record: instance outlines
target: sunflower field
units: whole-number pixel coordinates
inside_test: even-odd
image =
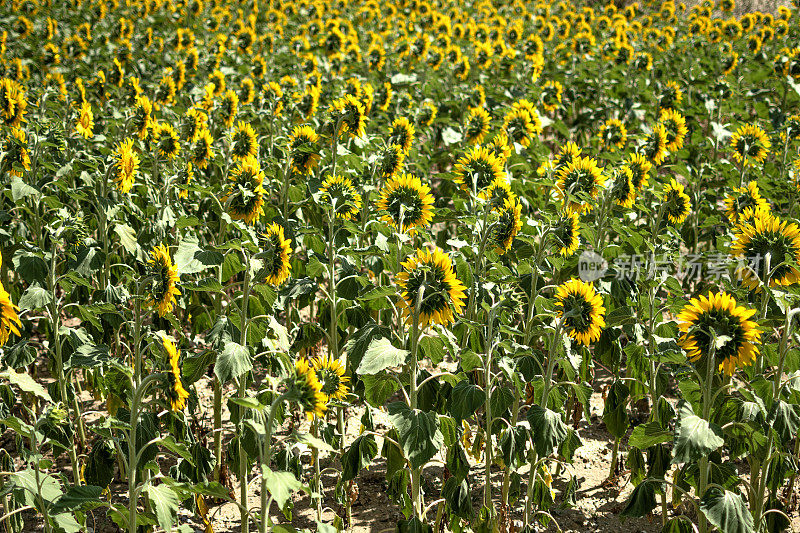
[[[468,0],[0,0],[0,531],[62,533],[373,531],[428,532],[641,531],[738,533],[800,531],[800,50],[800,3],[753,9],[730,0],[603,2]],[[609,493],[608,506],[586,498]]]

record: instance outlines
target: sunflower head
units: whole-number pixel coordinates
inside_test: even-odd
[[[738,305],[733,297],[723,292],[719,292],[691,299],[678,316],[679,327],[683,334],[679,341],[682,348],[686,351],[688,359],[693,362],[698,362],[698,368],[705,369],[712,352],[718,371],[723,371],[730,377],[738,367],[753,364],[759,351],[756,346],[760,341],[760,334],[757,324],[750,319],[757,311]]]
[[[632,207],[637,194],[637,190],[633,183],[633,171],[627,166],[623,166],[613,172],[614,175],[611,193],[617,205],[626,208]]]
[[[167,375],[169,385],[166,389],[166,394],[169,400],[172,411],[180,411],[184,409],[189,393],[184,389],[181,378],[181,372],[179,364],[179,353],[172,340],[166,336],[162,336],[162,344],[167,356],[170,367],[170,371]]]
[[[431,322],[448,326],[454,319],[454,314],[461,312],[464,306],[465,287],[457,278],[450,257],[437,247],[432,249],[420,249],[403,263],[403,270],[397,274],[396,280],[401,292],[399,304],[408,323],[412,323],[416,307],[419,302],[419,326],[425,329]]]
[[[397,117],[392,123],[390,127],[390,131],[388,143],[399,145],[402,149],[406,156],[409,152],[413,143],[415,131],[414,127],[406,117]]]
[[[579,246],[580,240],[580,220],[579,215],[576,211],[565,210],[559,216],[552,226],[552,234],[555,241],[558,252],[562,257],[569,257],[573,255]]]
[[[668,141],[666,127],[661,123],[657,123],[653,128],[649,135],[646,137],[645,142],[642,148],[645,156],[656,165],[660,165],[664,160],[667,154],[667,147]]]
[[[559,170],[556,192],[556,197],[563,200],[568,209],[582,213],[591,211],[593,207],[591,201],[597,197],[603,182],[602,175],[602,169],[593,158],[577,156],[568,164]]]
[[[526,108],[519,107],[508,112],[504,118],[504,122],[503,129],[509,140],[515,143],[525,147],[529,146],[533,137],[541,132],[541,125],[535,112]]]
[[[87,139],[93,137],[94,117],[91,106],[88,102],[84,102],[81,105],[75,127],[75,132]]]
[[[632,172],[632,182],[635,188],[640,192],[648,182],[648,176],[653,166],[644,154],[631,154],[625,164]]]
[[[327,401],[334,400],[342,400],[346,398],[348,391],[348,385],[349,377],[345,376],[345,367],[341,362],[329,356],[320,356],[315,358],[311,361],[311,365],[321,386],[320,392],[326,397]]]
[[[691,211],[691,201],[688,195],[685,194],[683,185],[679,183],[673,178],[663,191],[663,199],[664,213],[670,223],[678,225],[683,222],[688,216]]]
[[[495,251],[501,255],[505,254],[510,248],[516,235],[522,227],[521,212],[521,205],[519,201],[516,197],[509,197],[503,203],[503,205],[496,210],[497,219],[493,223],[491,231],[491,239],[495,246]]]
[[[192,163],[201,169],[205,169],[213,158],[213,139],[209,130],[204,126],[197,135],[197,138],[191,148],[191,156],[190,156]]]
[[[250,124],[243,121],[239,121],[231,133],[231,155],[236,159],[243,159],[249,156],[258,156],[258,143],[256,134],[254,128]]]
[[[624,148],[627,142],[627,130],[623,123],[618,119],[611,118],[604,122],[601,126],[599,132],[599,136],[603,145],[612,151],[620,150]]]
[[[223,203],[229,202],[229,212],[231,217],[236,220],[244,220],[246,224],[251,225],[263,215],[264,198],[265,192],[263,185],[265,176],[258,161],[254,156],[250,155],[239,161],[230,175],[230,182],[222,199]]]
[[[357,98],[350,94],[346,94],[345,96],[333,102],[331,112],[331,119],[334,124],[339,124],[338,134],[342,132],[349,133],[355,137],[363,137],[365,133],[366,118],[364,106]]]
[[[10,294],[4,288],[0,283],[0,346],[6,345],[11,335],[21,336],[20,329],[22,325],[18,315],[19,309],[11,300]]]
[[[114,166],[116,171],[114,179],[120,192],[127,194],[133,186],[140,162],[138,154],[133,150],[133,139],[128,139],[118,144],[113,154]]]
[[[480,144],[488,132],[489,131],[490,119],[489,113],[483,108],[477,107],[470,109],[465,126],[465,136],[467,141],[471,144]]]
[[[737,271],[743,279],[743,283],[752,290],[760,291],[760,281],[764,278],[768,266],[771,276],[769,280],[770,286],[791,285],[800,281],[800,271],[785,260],[787,254],[795,263],[800,262],[800,229],[796,224],[781,220],[764,209],[754,211],[751,219],[741,222],[734,235],[734,241],[731,247],[731,255],[747,263]]]
[[[548,113],[552,113],[558,109],[562,102],[563,85],[558,81],[551,81],[546,82],[542,90],[541,98],[542,108]],[[533,33],[532,36],[536,37]]]
[[[176,303],[176,297],[181,294],[177,286],[179,279],[177,268],[173,263],[166,246],[162,244],[154,248],[151,252],[151,257],[148,261],[148,274],[151,279],[148,304],[156,308],[160,316],[164,317],[172,311]]]
[[[463,191],[476,192],[479,196],[483,194],[486,188],[497,180],[502,180],[504,176],[502,163],[494,151],[478,145],[468,150],[466,154],[460,158],[454,168],[455,180]]]
[[[757,125],[748,124],[741,127],[731,136],[730,144],[733,151],[733,157],[740,163],[746,166],[754,163],[763,163],[767,156],[771,147],[771,142],[765,131]]]
[[[745,187],[734,187],[732,193],[726,196],[724,200],[727,215],[732,224],[737,224],[740,220],[741,216],[747,209],[750,216],[758,210],[769,210],[769,205],[766,200],[760,194],[758,186],[756,181],[750,181]]]
[[[336,217],[346,220],[351,220],[357,216],[362,206],[362,200],[361,195],[357,192],[350,179],[340,175],[327,177],[320,188],[320,200],[322,204],[329,205],[334,211]]]
[[[659,99],[659,106],[662,108],[672,108],[681,102],[683,98],[683,94],[679,85],[674,81],[668,81],[662,89]]]
[[[402,232],[414,233],[418,227],[428,227],[432,220],[434,199],[428,186],[421,183],[419,178],[408,174],[404,175],[390,178],[382,188],[376,207],[385,214],[380,218],[393,227],[400,228]]]
[[[569,336],[584,345],[588,345],[598,340],[605,325],[605,311],[602,298],[595,290],[592,284],[573,278],[558,287],[555,295],[558,317],[562,322],[562,326]]]
[[[178,171],[178,183],[182,186],[179,190],[178,194],[179,198],[186,199],[188,196],[189,191],[187,187],[189,186],[194,178],[194,169],[191,161],[187,161],[184,167]]]
[[[292,398],[306,414],[309,419],[313,419],[314,417],[323,418],[327,409],[327,405],[328,399],[322,391],[322,385],[319,380],[315,371],[306,359],[303,358],[296,361],[294,375],[289,384],[289,390]]]
[[[660,115],[659,122],[664,125],[667,135],[667,150],[674,152],[683,147],[685,137],[688,133],[685,119],[681,113],[673,109],[662,109]]]
[[[268,284],[275,286],[280,285],[286,281],[290,274],[291,267],[289,259],[291,252],[291,240],[284,237],[284,228],[280,225],[276,223],[270,223],[266,228],[264,232],[259,235],[260,253],[256,256],[264,261],[264,267],[265,279]]]
[[[180,152],[180,142],[178,134],[172,125],[161,121],[152,127],[152,140],[160,155],[169,159],[173,158]]]
[[[401,146],[396,144],[389,144],[380,151],[378,155],[377,166],[377,171],[383,179],[390,178],[396,175],[402,168],[405,157],[405,154]]]
[[[12,127],[19,127],[24,118],[26,112],[27,102],[24,90],[18,82],[9,78],[2,78],[0,81],[0,121],[7,126]]]
[[[582,149],[573,142],[568,142],[561,147],[553,163],[553,169],[557,172],[569,165],[576,158],[580,156]]]

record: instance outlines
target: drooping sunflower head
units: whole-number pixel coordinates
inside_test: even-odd
[[[511,144],[504,130],[500,130],[495,135],[491,141],[486,146],[487,150],[494,151],[502,165],[510,157],[512,150]]]
[[[490,116],[487,110],[483,108],[478,107],[470,109],[464,129],[467,142],[474,145],[482,142],[489,130],[490,120]]]
[[[208,128],[205,127],[200,130],[194,143],[191,148],[191,160],[194,165],[201,169],[207,168],[208,164],[213,158],[213,139]]]
[[[685,137],[688,133],[685,119],[681,113],[673,109],[662,109],[660,115],[659,122],[664,125],[667,135],[667,143],[666,148],[670,151],[676,151],[683,147]]]
[[[0,81],[0,118],[5,125],[11,127],[19,127],[24,118],[27,106],[27,102],[24,90],[18,82],[9,78],[2,78]]]
[[[450,257],[437,247],[430,249],[419,249],[402,264],[403,270],[397,274],[396,281],[401,290],[401,297],[399,303],[408,324],[412,323],[418,301],[419,301],[419,326],[425,329],[431,322],[446,326],[454,320],[454,314],[460,313],[464,307],[465,287],[457,278]]]
[[[432,220],[434,199],[428,186],[421,183],[420,178],[407,174],[396,177],[391,177],[382,188],[376,206],[378,210],[384,212],[381,218],[391,226],[412,234],[416,231],[416,228],[429,226]]]
[[[265,281],[269,284],[275,286],[279,286],[287,280],[290,274],[291,268],[289,257],[291,253],[291,240],[284,237],[284,228],[280,225],[276,223],[270,223],[259,237],[259,244],[261,249],[257,257],[264,262]]]
[[[181,126],[181,132],[183,139],[189,142],[195,142],[201,129],[206,126],[208,117],[205,111],[196,107],[191,107],[185,114]]]
[[[460,158],[454,168],[455,176],[455,182],[459,184],[461,189],[468,192],[475,192],[480,195],[490,185],[495,181],[504,177],[502,164],[495,152],[478,145],[468,150],[465,155]]]
[[[759,352],[757,345],[760,341],[760,334],[757,324],[750,319],[757,311],[738,305],[733,297],[723,292],[719,292],[691,299],[678,316],[679,327],[683,334],[678,343],[686,352],[689,360],[698,363],[698,368],[705,369],[713,347],[714,359],[718,371],[723,371],[730,376],[741,366],[753,364]]]
[[[413,143],[415,131],[414,127],[406,117],[397,117],[392,123],[390,127],[389,140],[388,139],[389,144],[395,144],[400,146],[405,154],[407,155],[409,152]]]
[[[506,134],[509,140],[526,147],[530,145],[532,138],[541,131],[541,126],[535,113],[531,113],[527,109],[517,108],[509,111],[504,118],[503,130]]]
[[[612,151],[620,150],[624,148],[627,142],[627,130],[623,123],[619,119],[611,118],[604,122],[601,126],[599,132],[599,136],[603,145]]]
[[[769,210],[769,204],[761,195],[756,181],[750,181],[745,187],[734,187],[732,192],[725,197],[724,202],[727,215],[732,224],[737,224],[740,220],[741,216],[748,208],[751,214],[756,211],[764,209]]]
[[[617,205],[626,208],[632,207],[637,194],[637,190],[633,183],[633,171],[627,166],[623,166],[618,169],[615,169],[611,193]]]
[[[558,81],[551,81],[546,82],[542,90],[541,98],[542,108],[548,113],[553,113],[561,105],[562,101],[563,85]]]
[[[11,300],[10,295],[0,283],[0,346],[6,345],[11,335],[22,336],[19,329],[22,325],[18,313],[19,309]]]
[[[194,169],[191,161],[187,161],[184,167],[179,170],[177,176],[177,183],[180,185],[178,193],[179,198],[186,199],[189,192],[188,187],[194,178]]]
[[[160,316],[164,317],[172,311],[176,302],[176,297],[181,294],[177,286],[179,279],[177,268],[173,263],[166,246],[162,244],[154,248],[151,252],[151,257],[148,261],[148,274],[151,279],[148,304],[152,307],[156,307]]]
[[[645,155],[635,153],[630,155],[625,164],[632,172],[632,182],[635,188],[640,191],[647,185],[649,174],[652,168],[652,165]]]
[[[573,255],[579,246],[580,240],[580,221],[578,212],[568,210],[564,210],[554,223],[551,231],[559,254],[563,257],[569,257]]]
[[[663,123],[657,123],[653,128],[649,135],[646,137],[645,142],[642,148],[644,155],[651,161],[659,166],[664,160],[667,154],[667,131]]]
[[[133,139],[128,139],[118,144],[113,154],[114,164],[116,172],[114,178],[119,191],[126,194],[130,191],[134,183],[139,166],[139,157],[133,148]]]
[[[737,162],[744,164],[746,166],[755,163],[763,163],[767,156],[771,147],[771,142],[765,131],[757,125],[749,124],[740,127],[731,137],[730,145],[733,150],[733,156]]]
[[[149,130],[152,125],[153,120],[151,115],[152,111],[152,104],[147,96],[136,96],[134,111],[131,123],[133,127],[137,132],[140,139],[144,139],[147,137]]]
[[[555,295],[558,317],[562,322],[562,326],[569,336],[584,345],[588,345],[598,340],[605,325],[605,310],[602,297],[596,292],[592,284],[573,278],[558,287]]]
[[[668,81],[662,89],[659,99],[659,106],[662,108],[672,108],[681,102],[683,98],[683,94],[679,85],[674,81]]]
[[[576,158],[580,156],[582,149],[573,142],[568,142],[561,147],[553,163],[553,169],[557,172],[569,165]]]
[[[220,118],[221,118],[226,128],[232,128],[238,113],[239,103],[238,95],[232,90],[227,90],[220,101],[219,108]]]
[[[346,220],[351,220],[357,216],[362,206],[362,197],[356,190],[349,178],[339,175],[326,178],[320,189],[320,202],[324,205],[330,206],[334,211],[336,217]]]
[[[295,400],[311,421],[314,417],[323,418],[327,409],[327,397],[321,392],[322,386],[315,371],[306,359],[303,358],[296,361],[294,375],[289,385],[291,397]]]
[[[178,134],[172,125],[165,122],[156,123],[152,128],[152,140],[160,155],[169,159],[173,158],[180,152],[180,142]]]
[[[265,176],[257,159],[251,155],[239,161],[230,175],[230,182],[222,199],[223,204],[228,202],[230,216],[236,220],[244,220],[246,224],[251,225],[263,215],[263,208],[265,191],[263,187],[263,183]]]
[[[289,139],[289,144],[291,164],[295,172],[302,174],[308,174],[316,165],[320,159],[319,149],[317,145],[319,137],[311,126],[306,125],[304,126],[295,126]]]
[[[24,131],[20,128],[12,127],[4,138],[3,149],[6,153],[1,166],[8,168],[11,176],[22,177],[23,171],[29,170],[31,165],[30,157],[27,142],[27,137]]]
[[[362,138],[365,133],[366,118],[364,106],[357,98],[347,93],[344,97],[336,100],[332,103],[331,118],[334,125],[339,123],[339,132],[349,132],[352,136]]]
[[[505,254],[510,248],[516,235],[522,227],[521,210],[521,205],[519,201],[516,197],[512,197],[505,200],[502,206],[496,209],[496,213],[497,219],[493,222],[491,232],[491,239],[495,246],[495,251],[501,255]]]
[[[344,400],[348,393],[348,387],[349,377],[345,376],[345,366],[338,360],[334,359],[330,356],[318,356],[311,361],[312,367],[321,386],[320,392],[326,397],[327,401],[334,400]]]
[[[402,168],[405,157],[405,154],[401,146],[396,144],[390,144],[379,151],[377,163],[377,171],[383,179],[397,175]]]
[[[258,143],[256,134],[254,128],[250,124],[243,121],[239,121],[231,133],[231,155],[236,159],[243,159],[249,156],[258,156]]]
[[[87,139],[93,137],[94,117],[91,106],[88,102],[84,102],[80,108],[76,122],[75,132]]]
[[[180,411],[184,409],[186,404],[186,399],[190,396],[183,386],[181,376],[181,370],[179,364],[179,353],[172,340],[166,336],[162,336],[162,344],[167,356],[170,367],[170,371],[167,375],[169,385],[165,390],[172,411]]]
[[[684,191],[684,186],[680,184],[673,178],[663,191],[663,198],[664,214],[669,222],[676,225],[681,223],[687,218],[691,211],[691,201],[688,195]]]
[[[598,196],[603,183],[602,168],[598,166],[596,160],[590,157],[583,157],[577,156],[557,173],[558,177],[556,192],[556,197],[563,200],[567,209],[584,213],[593,210],[592,200]]]
[[[516,195],[511,190],[511,186],[505,177],[495,181],[487,187],[482,197],[486,200],[489,205],[490,209],[498,209],[504,206],[506,200],[515,199]]]
[[[785,261],[787,254],[795,263],[800,262],[800,228],[794,223],[784,221],[765,210],[755,210],[752,219],[740,223],[734,235],[734,241],[731,246],[731,255],[747,263],[737,270],[745,285],[752,290],[760,291],[760,280],[763,281],[768,267],[771,275],[769,280],[770,286],[789,285],[800,282],[800,271],[791,264]]]

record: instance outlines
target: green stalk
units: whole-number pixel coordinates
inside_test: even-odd
[[[424,295],[424,285],[422,285],[419,290],[412,320],[411,345],[411,362],[409,367],[410,373],[410,392],[409,396],[411,411],[417,409],[418,397],[418,349],[419,327],[419,314]],[[411,470],[412,492],[412,503],[415,515],[420,521],[424,522],[423,510],[424,506],[421,493],[421,468],[414,468]]]
[[[709,352],[706,364],[705,382],[703,384],[703,404],[702,408],[703,414],[702,418],[707,421],[710,421],[710,415],[712,404],[712,397],[713,373],[715,365],[715,350],[716,336],[712,334],[712,342],[709,347]],[[698,485],[697,497],[702,498],[705,493],[708,484],[709,468],[709,460],[706,455],[700,459],[699,465],[700,473],[700,479]],[[699,517],[700,533],[706,533],[708,530],[708,524],[706,516],[700,512]]]
[[[248,501],[247,462],[247,458],[242,439],[244,427],[244,408],[240,407],[238,448],[240,492],[240,498],[242,507],[240,508],[241,530],[242,533],[248,533],[249,529],[249,516],[247,510]],[[245,270],[241,311],[240,328],[240,345],[247,347],[247,329],[248,321],[247,317],[250,292],[251,272],[250,257],[246,250],[242,249],[245,259]],[[240,398],[246,398],[246,392],[247,376],[246,374],[239,377],[238,394]]]

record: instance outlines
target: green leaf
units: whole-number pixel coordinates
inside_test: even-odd
[[[138,248],[137,236],[135,230],[127,224],[117,224],[114,229],[120,240],[120,243],[127,252],[132,255],[136,255]]]
[[[42,195],[40,191],[24,182],[19,177],[14,177],[11,181],[11,185],[12,199],[16,202],[24,197]]]
[[[629,396],[629,388],[625,385],[623,381],[617,380],[611,386],[607,394],[604,407],[603,420],[610,434],[616,438],[620,438],[624,436],[628,429],[629,421],[627,410],[627,403]]]
[[[0,378],[6,379],[13,385],[19,387],[22,391],[31,393],[49,402],[52,402],[50,395],[44,387],[33,379],[30,375],[24,372],[17,372],[13,369],[9,368],[9,369],[0,373]]]
[[[451,396],[450,414],[460,423],[463,420],[469,418],[474,415],[476,411],[484,405],[486,396],[484,390],[480,387],[471,383],[467,380],[462,380],[453,389]]]
[[[178,496],[172,488],[165,484],[151,485],[147,487],[146,491],[150,500],[158,524],[164,531],[171,531],[177,516],[180,500]]]
[[[444,439],[439,427],[437,414],[432,412],[427,413],[416,409],[413,410],[403,402],[394,402],[388,406],[389,418],[398,432],[399,443],[412,468],[419,468],[429,461],[443,446]]]
[[[279,509],[283,509],[293,494],[303,488],[303,484],[295,478],[294,474],[284,471],[275,472],[266,468],[264,474],[268,491],[273,498]]]
[[[394,347],[389,339],[384,337],[375,339],[371,341],[356,371],[360,375],[374,375],[379,373],[388,368],[401,366],[404,363],[409,352],[405,350]]]
[[[640,450],[644,450],[655,445],[672,440],[673,436],[671,432],[663,429],[658,422],[653,421],[638,426],[634,429],[628,441],[628,444]]]
[[[658,490],[660,493],[662,480],[648,478],[635,487],[625,507],[621,513],[622,517],[643,517],[650,513],[657,505],[655,496]]]
[[[177,250],[174,255],[175,264],[180,275],[197,273],[204,270],[208,267],[194,257],[200,250],[197,237],[186,237],[181,242]]]
[[[29,283],[44,283],[49,271],[49,267],[42,257],[34,253],[23,249],[19,249],[12,258],[15,273],[22,277],[22,279]]]
[[[292,441],[317,449],[318,451],[333,452],[335,449],[323,440],[307,433],[299,433],[295,431],[292,436]]]
[[[676,464],[695,461],[707,456],[723,445],[722,430],[717,426],[695,415],[690,405],[685,400],[681,400],[678,405],[679,419],[674,432],[673,455],[672,463]]]
[[[228,342],[222,352],[218,355],[214,370],[215,374],[222,383],[226,383],[231,380],[239,377],[252,369],[252,363],[249,350],[245,346],[232,342]]]
[[[215,277],[210,277],[192,282],[182,283],[181,288],[191,291],[206,292],[218,292],[224,290],[222,285]]]
[[[389,398],[399,389],[399,385],[397,381],[392,375],[386,374],[371,376],[373,375],[367,375],[361,377],[365,385],[365,398],[370,405],[377,408],[382,407]]]
[[[710,523],[719,529],[721,533],[754,533],[755,529],[753,518],[741,496],[730,491],[724,490],[716,486],[712,486],[705,493],[700,502],[700,508]]]
[[[349,481],[355,478],[361,469],[365,468],[376,456],[378,452],[378,448],[374,436],[369,434],[358,437],[347,450],[342,455],[341,461],[342,465],[342,481]]]
[[[49,510],[54,514],[58,514],[67,511],[72,511],[80,508],[85,510],[96,508],[104,504],[100,500],[103,489],[102,487],[94,486],[72,486],[68,488],[66,492],[54,502],[53,507]]]
[[[533,443],[540,457],[547,457],[565,440],[568,434],[568,429],[562,420],[560,414],[548,409],[544,409],[538,405],[532,405],[527,414],[527,419],[530,425]]]
[[[21,310],[34,310],[43,308],[52,302],[52,293],[37,285],[31,285],[20,298],[18,302],[18,305]]]
[[[775,430],[780,438],[782,443],[786,446],[796,436],[800,427],[800,405],[792,405],[777,398],[770,411],[769,420],[770,426]]]

